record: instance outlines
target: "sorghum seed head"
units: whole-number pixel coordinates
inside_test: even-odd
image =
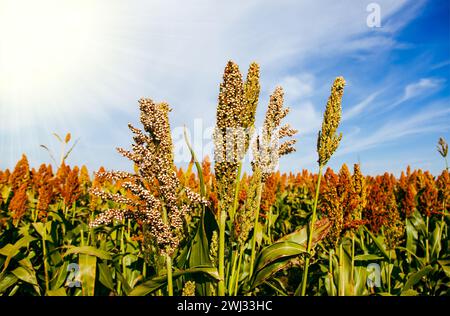
[[[322,124],[322,128],[318,135],[317,149],[319,158],[318,162],[320,166],[325,166],[337,148],[343,135],[341,134],[337,135],[336,133],[341,119],[342,111],[341,103],[344,90],[345,82],[344,77],[337,77],[335,80],[331,90],[331,94],[328,100]]]

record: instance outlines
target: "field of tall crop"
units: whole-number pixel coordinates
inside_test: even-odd
[[[252,63],[244,80],[236,63],[230,61],[226,66],[219,94],[214,135],[214,157],[197,158],[186,138],[193,159],[185,171],[175,166],[169,117],[170,105],[147,99],[139,100],[143,130],[130,125],[134,141],[130,149],[117,149],[134,164],[134,172],[108,171],[103,168],[92,174],[86,168],[66,164],[67,153],[55,164],[31,168],[25,154],[13,169],[0,171],[0,295],[92,296],[97,295],[122,296],[166,295],[201,296],[279,296],[444,295],[450,295],[449,209],[450,201],[450,175],[447,167],[438,175],[406,167],[398,178],[390,173],[376,176],[363,175],[358,164],[334,170],[326,167],[345,135],[339,134],[345,79],[339,76],[333,83],[317,140],[317,174],[306,170],[297,174],[277,172],[276,168],[284,156],[295,150],[295,129],[281,122],[289,112],[283,103],[284,92],[280,86],[271,94],[261,133],[256,133],[255,113],[259,102],[259,65]],[[446,160],[449,146],[440,138],[437,150]],[[251,171],[244,172],[243,159],[252,151]],[[60,142],[70,144],[69,134]]]

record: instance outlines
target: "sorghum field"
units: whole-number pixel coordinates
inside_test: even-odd
[[[168,104],[146,99],[139,100],[143,130],[129,126],[134,138],[131,149],[117,149],[134,164],[134,172],[108,171],[103,168],[92,174],[86,167],[66,165],[66,154],[59,163],[31,169],[25,154],[13,170],[0,170],[0,295],[91,296],[95,295],[130,296],[194,295],[343,296],[379,295],[450,295],[450,273],[449,232],[450,174],[446,168],[437,177],[424,170],[411,170],[407,165],[399,178],[389,173],[373,176],[362,175],[359,164],[334,170],[327,167],[343,136],[338,131],[341,118],[341,102],[346,81],[340,76],[333,82],[317,141],[317,173],[282,174],[275,170],[280,157],[295,150],[294,129],[282,123],[289,110],[283,106],[283,89],[277,87],[270,98],[261,134],[255,137],[255,116],[260,90],[258,64],[252,63],[244,80],[237,65],[230,61],[226,66],[219,94],[216,120],[214,157],[197,158],[193,150],[191,163],[185,171],[174,165]],[[253,154],[250,172],[245,172],[241,161],[250,150]],[[438,152],[446,159],[448,150],[445,139],[438,142]],[[69,134],[61,142],[70,143]]]

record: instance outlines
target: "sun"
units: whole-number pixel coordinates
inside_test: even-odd
[[[31,108],[36,106],[36,102],[30,102],[30,98],[42,100],[39,104],[39,111],[52,111],[65,106],[60,102],[56,103],[50,100],[60,100],[64,98],[64,94],[83,76],[88,76],[90,71],[105,53],[99,44],[99,36],[108,26],[103,18],[107,13],[103,12],[96,7],[94,1],[84,0],[0,0],[0,102],[1,114],[13,111],[29,112]]]

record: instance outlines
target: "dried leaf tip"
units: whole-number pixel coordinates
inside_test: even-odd
[[[442,137],[440,137],[438,143],[437,149],[439,153],[440,153],[442,157],[446,158],[448,153],[448,145],[444,138]]]

